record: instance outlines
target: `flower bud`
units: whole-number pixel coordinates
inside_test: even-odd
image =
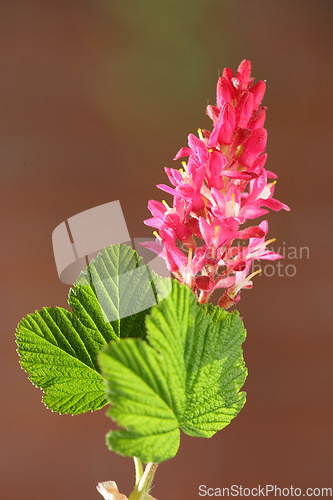
[[[266,83],[263,81],[259,81],[252,87],[250,91],[253,95],[253,107],[255,111],[258,108],[261,103],[265,93],[266,89]]]
[[[239,66],[238,69],[236,77],[232,80],[235,87],[239,89],[245,91],[248,87],[250,82],[251,72],[251,64],[249,60],[243,60]]]
[[[228,81],[225,77],[221,77],[218,81],[217,88],[217,95],[216,100],[217,106],[218,108],[222,108],[223,104],[226,102],[231,103],[232,100],[234,96],[234,93],[232,88]]]
[[[236,109],[236,125],[241,128],[247,128],[247,126],[253,110],[253,96],[251,93],[247,92],[242,97]]]

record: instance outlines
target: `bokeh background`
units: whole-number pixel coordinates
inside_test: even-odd
[[[268,88],[264,102],[268,109],[268,168],[278,173],[277,197],[292,207],[291,213],[271,213],[269,237],[277,237],[277,246],[309,247],[311,257],[289,261],[298,268],[295,277],[256,277],[253,291],[244,291],[239,308],[248,330],[245,354],[249,375],[246,387],[249,402],[233,423],[209,441],[182,436],[178,457],[158,467],[154,495],[160,500],[197,499],[200,483],[213,487],[240,484],[246,487],[275,483],[280,487],[332,487],[333,419],[332,246],[332,95],[333,83],[332,38],[333,4],[331,0],[251,0],[163,1],[65,0],[1,0],[0,5],[0,163],[1,167],[0,199],[2,204],[0,377],[1,385],[1,428],[0,470],[1,498],[98,500],[97,481],[115,479],[124,494],[130,491],[133,479],[132,460],[109,453],[103,439],[112,424],[103,411],[76,417],[54,415],[41,404],[41,392],[33,387],[19,366],[14,341],[14,330],[21,317],[45,305],[66,307],[68,287],[59,281],[53,259],[51,232],[61,222],[76,213],[119,198],[132,237],[152,236],[141,220],[148,217],[147,200],[162,197],[154,185],[167,180],[162,167],[171,165],[174,154],[186,143],[187,134],[211,125],[204,112],[207,102],[214,103],[217,75],[226,65],[235,69],[243,58],[252,60],[254,77],[267,80]]]

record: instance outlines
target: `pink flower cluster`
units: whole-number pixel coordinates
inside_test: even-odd
[[[200,303],[207,302],[214,289],[222,289],[222,295],[219,301],[221,307],[227,308],[239,301],[241,288],[252,288],[251,262],[255,259],[275,260],[282,256],[267,249],[267,244],[274,240],[265,241],[268,225],[266,219],[257,225],[240,228],[244,223],[268,213],[268,209],[276,211],[282,209],[289,210],[288,206],[273,198],[277,175],[264,168],[267,156],[264,152],[267,140],[267,133],[264,127],[266,108],[261,105],[266,86],[264,81],[255,82],[251,75],[251,62],[245,59],[240,65],[235,76],[230,68],[224,69],[222,77],[218,79],[216,106],[207,106],[207,113],[213,122],[213,131],[198,130],[198,137],[192,134],[188,135],[188,146],[181,149],[174,159],[188,156],[188,162],[182,162],[183,169],[164,168],[173,187],[162,184],[156,186],[173,196],[172,208],[165,202],[150,200],[148,205],[153,217],[145,220],[145,224],[157,229],[155,242],[147,242],[143,245],[165,258],[169,270],[182,282],[186,284],[196,292]]]

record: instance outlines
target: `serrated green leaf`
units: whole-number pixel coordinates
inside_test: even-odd
[[[108,415],[125,428],[134,429],[134,432],[119,430],[110,432],[107,437],[109,448],[122,454],[130,456],[138,456],[147,464],[151,459],[152,449],[154,454],[154,461],[158,462],[175,455],[179,446],[180,435],[178,419],[172,408],[172,403],[175,396],[168,384],[160,362],[160,355],[146,343],[138,339],[127,339],[111,345],[101,352],[99,357],[104,376],[109,382],[107,386],[107,395],[114,405],[108,411]]]
[[[199,306],[193,293],[189,288],[173,280],[170,293],[157,305],[153,307],[150,314],[146,316],[147,342],[130,339],[111,344],[99,354],[99,362],[107,384],[107,397],[112,406],[108,413],[124,430],[111,431],[107,436],[107,443],[112,450],[124,455],[135,455],[145,462],[161,462],[175,455],[179,445],[179,429],[192,436],[209,437],[230,423],[245,403],[245,393],[239,393],[247,374],[242,353],[241,345],[245,338],[245,329],[237,312],[229,313],[213,306]],[[170,286],[170,280],[163,280],[161,287]]]
[[[110,341],[122,337],[144,337],[146,333],[144,319],[151,306],[158,300],[156,287],[160,278],[150,273],[148,267],[142,265],[142,260],[131,247],[121,244],[111,246],[100,253],[97,257],[79,277],[69,294],[69,300],[73,313],[61,308],[46,308],[29,315],[20,322],[17,329],[17,342],[22,368],[30,374],[30,380],[38,387],[44,390],[43,400],[47,407],[57,412],[77,414],[101,408],[106,404],[104,381],[96,361],[97,352]]]
[[[47,407],[60,413],[68,413],[77,414],[102,408],[107,403],[105,397],[104,379],[95,367],[97,353],[100,349],[100,345],[94,331],[90,331],[79,322],[73,314],[61,308],[44,308],[43,310],[30,314],[20,322],[17,328],[17,336],[18,352],[21,358],[21,366],[27,372],[32,383],[44,391],[43,401]]]
[[[245,404],[246,394],[239,392],[245,381],[247,375],[241,346],[246,337],[246,332],[237,311],[230,313],[217,309],[206,308],[206,312],[213,318],[213,326],[202,329],[202,336],[194,336],[194,342],[187,380],[187,401],[183,419],[185,423],[181,427],[186,434],[197,437],[210,437],[229,424]]]
[[[148,267],[144,265],[141,257],[129,246],[122,244],[110,246],[102,251],[80,275],[69,294],[69,303],[73,311],[85,326],[100,331],[106,342],[116,338],[137,337],[143,338],[145,334],[145,317],[148,311],[157,301],[157,297],[154,282]]]

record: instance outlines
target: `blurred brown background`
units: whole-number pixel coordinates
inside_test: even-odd
[[[183,436],[177,457],[159,467],[154,494],[159,500],[197,499],[199,483],[213,487],[240,484],[247,487],[269,484],[285,487],[332,487],[333,435],[332,423],[333,356],[331,255],[333,246],[332,227],[332,94],[333,84],[332,1],[282,0],[276,2],[264,0],[155,1],[71,0],[1,0],[0,5],[0,146],[2,222],[1,361],[1,499],[101,499],[94,487],[99,480],[115,479],[124,493],[130,492],[133,479],[132,461],[110,453],[104,445],[104,435],[111,425],[104,411],[75,417],[54,415],[40,403],[42,393],[33,387],[19,366],[14,341],[14,330],[21,317],[45,305],[66,306],[68,288],[57,279],[50,234],[59,223],[78,212],[119,198],[132,237],[151,236],[151,231],[141,221],[149,216],[146,206],[150,198],[162,199],[154,184],[167,181],[162,166],[173,166],[172,157],[198,127],[211,127],[205,112],[207,101],[214,102],[218,71],[229,65],[235,70],[243,58],[252,59],[254,77],[267,80],[268,89],[263,103],[268,106],[269,160],[267,167],[279,174],[276,196],[291,206],[291,213],[271,213],[269,237],[277,236],[276,246],[309,246],[310,258],[291,261],[298,268],[295,278],[257,277],[253,291],[243,291],[240,309],[249,333],[244,352],[250,373],[246,385],[249,399],[243,411],[230,426],[208,441]]]

